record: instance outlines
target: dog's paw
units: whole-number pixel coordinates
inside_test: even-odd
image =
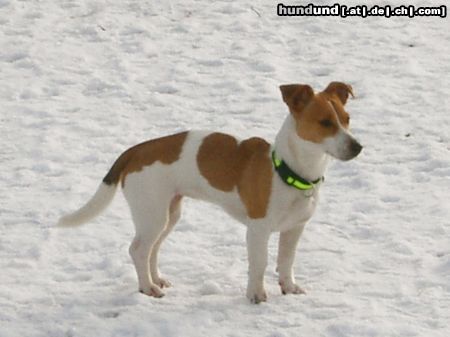
[[[162,297],[165,295],[157,285],[153,284],[149,286],[144,288],[140,288],[139,291],[140,292],[151,297],[161,298]]]
[[[159,278],[155,280],[154,279],[154,283],[160,287],[161,288],[168,288],[172,286],[171,282],[170,282],[167,280],[163,278]]]
[[[247,297],[253,305],[254,304],[258,304],[262,302],[266,302],[267,300],[267,295],[264,289],[257,291],[247,291]]]
[[[291,282],[286,282],[280,281],[279,284],[283,295],[290,294],[306,294],[306,291],[296,284]]]

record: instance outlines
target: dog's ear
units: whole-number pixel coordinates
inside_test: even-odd
[[[351,85],[341,82],[331,82],[324,91],[325,92],[329,94],[335,94],[339,99],[342,103],[344,105],[345,105],[350,94],[354,99],[354,97],[353,90],[351,86]]]
[[[281,85],[280,88],[282,95],[283,100],[288,106],[290,110],[293,114],[299,113],[307,105],[314,95],[314,91],[309,85],[293,84],[286,85]]]

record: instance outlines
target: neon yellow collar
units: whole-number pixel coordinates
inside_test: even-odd
[[[311,182],[299,176],[292,170],[289,167],[282,159],[277,158],[274,149],[272,152],[272,159],[275,169],[283,182],[284,182],[288,185],[293,187],[299,190],[305,191],[313,189],[318,184],[324,180],[324,177],[321,177],[316,180]]]

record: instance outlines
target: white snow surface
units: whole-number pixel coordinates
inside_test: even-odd
[[[276,17],[276,1],[238,1],[46,0],[34,1],[0,0],[0,337],[47,336],[277,336],[443,336],[450,336],[450,111],[450,27],[448,18],[376,18]],[[298,283],[307,290],[307,295],[280,295],[275,267],[278,234],[270,240],[270,260],[266,275],[269,302],[252,306],[245,297],[247,270],[244,226],[231,219],[216,206],[186,199],[181,221],[161,249],[161,271],[174,284],[160,300],[137,293],[137,278],[127,250],[133,236],[133,225],[121,192],[104,214],[80,229],[55,229],[58,217],[81,206],[91,197],[114,160],[125,149],[141,141],[189,129],[211,129],[243,136],[260,136],[272,141],[287,112],[277,87],[284,83],[308,83],[319,91],[334,79],[351,83],[357,98],[348,102],[354,135],[366,146],[360,156],[349,163],[333,162],[328,170],[319,207],[300,240],[295,265]],[[363,3],[431,5],[446,4],[442,1],[413,1],[408,2],[368,1]],[[315,4],[335,4],[317,0]]]

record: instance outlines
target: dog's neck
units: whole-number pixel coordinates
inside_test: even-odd
[[[285,161],[288,166],[297,174],[301,177],[309,181],[313,181],[323,176],[325,172],[329,159],[329,156],[322,151],[317,144],[302,139],[297,135],[296,128],[296,123],[291,114],[289,114],[283,124],[279,132],[276,137],[274,146],[277,157]]]

